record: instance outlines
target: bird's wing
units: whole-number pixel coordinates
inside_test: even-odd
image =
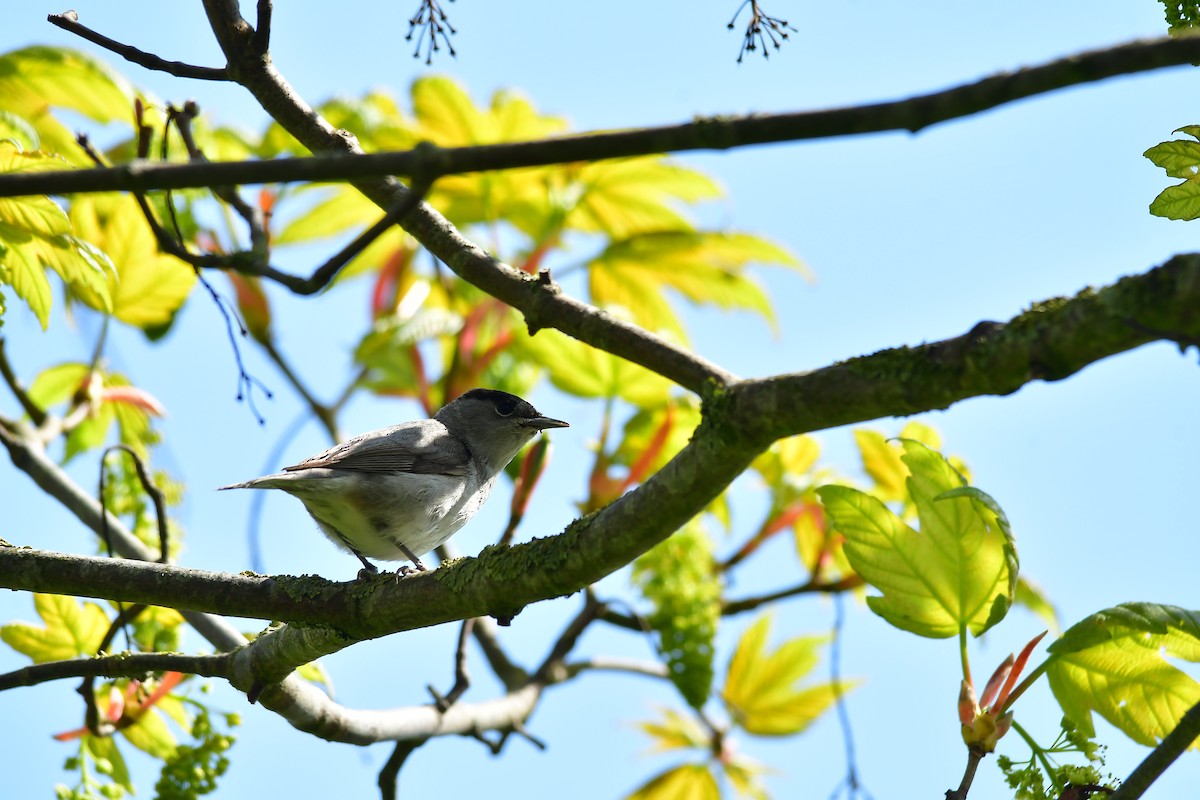
[[[441,423],[435,420],[420,420],[358,436],[285,469],[289,472],[315,468],[324,468],[379,473],[403,472],[459,476],[466,473],[470,454],[459,439],[451,435]]]

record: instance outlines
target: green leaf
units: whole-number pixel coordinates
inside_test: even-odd
[[[1161,192],[1150,205],[1150,212],[1155,215],[1178,220],[1193,220],[1200,217],[1200,180],[1188,180],[1183,183],[1168,187]]]
[[[36,663],[94,656],[109,626],[109,620],[100,606],[90,602],[81,605],[75,598],[60,595],[34,594],[35,608],[45,627],[22,622],[13,622],[0,627],[0,639],[16,650],[28,656]]]
[[[457,334],[464,324],[461,316],[449,310],[434,307],[417,309],[411,316],[392,315],[379,319],[359,343],[354,354],[355,361],[368,370],[362,383],[374,391],[392,394],[414,395],[419,385],[415,346],[422,342]]]
[[[667,661],[669,676],[687,702],[698,709],[707,701],[713,679],[713,643],[720,614],[721,583],[715,568],[712,541],[697,521],[693,520],[666,540],[653,548],[634,562],[633,580],[655,607],[647,620],[659,635],[660,651]]]
[[[661,405],[667,401],[673,384],[665,378],[642,367],[592,347],[552,329],[543,329],[531,338],[521,326],[514,331],[513,352],[533,360],[548,371],[551,382],[565,392],[581,397],[620,398],[638,406],[646,408]]]
[[[1200,168],[1200,142],[1195,142],[1174,140],[1161,143],[1146,150],[1143,155],[1150,160],[1157,166],[1165,170],[1171,178],[1188,178],[1196,175]]]
[[[1128,603],[1094,614],[1073,626],[1048,648],[1051,656],[1046,673],[1052,689],[1064,711],[1086,736],[1094,736],[1093,710],[1140,744],[1152,746],[1173,730],[1185,712],[1200,700],[1200,684],[1167,661],[1168,656],[1200,663],[1200,612],[1150,603]]]
[[[964,627],[978,636],[1005,615],[1015,590],[1018,562],[1011,532],[1000,508],[980,490],[963,487],[963,479],[941,455],[913,440],[905,440],[903,461],[911,473],[906,482],[920,521],[920,532],[911,528],[877,498],[848,487],[829,485],[817,490],[834,527],[846,537],[845,553],[853,569],[883,594],[868,598],[869,607],[896,627],[935,639],[957,635]]]
[[[828,637],[798,637],[785,642],[772,652],[766,650],[772,618],[764,614],[743,634],[729,663],[722,698],[733,720],[749,733],[765,736],[779,736],[795,734],[806,728],[837,701],[838,691],[833,683],[825,683],[798,689],[795,684],[811,672],[818,662],[818,650],[828,641]],[[843,684],[843,693],[851,687]]]
[[[670,769],[653,778],[630,795],[628,800],[720,800],[720,791],[716,778],[705,764],[685,764]]]
[[[640,722],[637,726],[654,740],[652,752],[663,752],[674,749],[685,749],[690,748],[705,749],[711,746],[711,737],[692,716],[683,714],[668,708],[664,708],[659,710],[664,720],[660,722]]]

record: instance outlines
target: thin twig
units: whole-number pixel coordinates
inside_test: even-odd
[[[968,752],[968,759],[962,780],[959,787],[955,790],[947,790],[945,794],[946,800],[966,800],[980,762],[985,754],[977,749],[971,748]]]
[[[382,800],[395,800],[397,793],[397,784],[399,771],[413,752],[427,741],[425,738],[411,741],[398,741],[391,754],[378,775],[377,784],[380,790]]]
[[[535,674],[534,680],[543,684],[555,683],[567,676],[563,662],[588,626],[600,616],[604,607],[593,595],[585,592],[585,600],[583,608],[561,633],[544,661]]]
[[[35,664],[0,675],[0,691],[16,688],[32,686],[56,680],[88,676],[112,678],[138,678],[150,672],[176,671],[206,677],[226,677],[230,659],[229,654],[201,655],[190,655],[175,653],[118,653],[116,654]]]
[[[271,339],[261,342],[264,351],[304,401],[313,415],[321,424],[330,438],[335,444],[341,440],[334,410],[329,406],[318,401],[302,381]]]
[[[22,408],[35,426],[40,426],[45,422],[47,415],[30,397],[21,381],[16,375],[8,358],[5,348],[5,339],[0,336],[0,374]]]
[[[852,800],[861,794],[870,800],[871,796],[860,784],[856,764],[856,751],[852,725],[842,685],[841,670],[841,648],[845,622],[844,607],[844,599],[842,593],[834,593],[833,600],[835,612],[831,635],[830,654],[830,681],[835,695],[839,724],[842,730],[846,765],[846,775],[842,783],[834,793],[834,798],[840,794],[841,785],[846,788],[846,796]]]
[[[226,68],[213,68],[196,66],[176,61],[169,61],[131,46],[113,40],[89,28],[78,22],[78,15],[74,10],[61,14],[52,14],[47,17],[48,22],[117,54],[129,61],[151,70],[166,72],[177,77],[214,81],[229,81],[230,77]]]
[[[766,604],[801,595],[815,593],[836,594],[864,586],[864,580],[858,575],[851,575],[832,582],[816,582],[809,580],[790,588],[758,596],[723,602],[721,613],[726,617],[752,610]]]
[[[464,694],[471,684],[466,665],[466,647],[475,623],[475,618],[470,618],[463,621],[460,628],[455,651],[454,670],[455,678],[451,690],[443,697],[431,684],[426,688],[433,697],[438,710],[444,713]]]
[[[273,4],[270,0],[258,0],[256,6],[257,15],[254,34],[251,40],[251,45],[253,50],[263,56],[269,52]]]
[[[104,464],[109,454],[116,450],[124,451],[133,459],[135,470],[143,489],[150,498],[155,508],[160,551],[158,563],[169,563],[169,534],[165,495],[152,478],[141,456],[130,446],[123,444],[116,444],[105,449],[101,457],[100,500],[103,509],[105,502],[104,495],[105,481]],[[103,537],[111,555],[111,549],[106,533]]]

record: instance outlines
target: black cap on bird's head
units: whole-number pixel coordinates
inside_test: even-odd
[[[531,404],[519,397],[499,390],[480,388],[468,390],[442,409],[435,418],[439,418],[446,409],[460,404],[476,402],[489,405],[497,416],[511,419],[529,428],[540,430],[551,428],[569,427],[568,423],[542,415]]]
[[[528,441],[541,431],[552,428],[570,427],[567,422],[544,416],[528,402],[514,395],[499,390],[476,388],[466,392],[439,410],[434,418],[443,423],[451,433],[466,442],[472,442],[471,449],[475,457],[486,464],[491,472],[496,473],[503,469]]]

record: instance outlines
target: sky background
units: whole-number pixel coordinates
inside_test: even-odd
[[[682,156],[681,162],[717,177],[728,196],[698,211],[703,224],[757,232],[787,245],[814,271],[815,284],[784,270],[761,270],[779,315],[779,333],[751,316],[691,310],[686,317],[696,351],[745,377],[806,370],[875,350],[960,335],[982,319],[1007,320],[1035,301],[1104,285],[1194,249],[1200,227],[1151,217],[1146,206],[1169,180],[1140,154],[1182,125],[1200,122],[1195,70],[1178,68],[1058,92],[913,134],[891,133]],[[736,2],[461,2],[450,5],[458,56],[426,68],[402,39],[415,4],[343,3],[279,3],[271,43],[276,66],[309,103],[386,86],[403,101],[411,79],[430,72],[455,76],[481,105],[498,89],[521,88],[543,112],[566,116],[576,131],[674,123],[700,115],[820,109],[919,94],[1072,53],[1165,33],[1159,2],[864,3],[775,1],[765,8],[798,29],[779,53],[735,63],[741,32],[725,29]],[[1200,384],[1195,355],[1158,343],[1100,363],[1063,383],[1030,385],[1008,398],[979,398],[918,418],[935,427],[1012,520],[1025,575],[1043,585],[1066,625],[1116,603],[1140,599],[1196,608],[1196,399]],[[237,572],[250,567],[245,534],[250,496],[215,495],[212,488],[271,470],[268,454],[301,412],[268,362],[250,349],[248,368],[278,391],[261,427],[235,398],[235,374],[217,310],[196,294],[163,347],[146,349],[137,333],[119,332],[109,361],[159,398],[169,410],[157,459],[189,486],[179,517],[188,532],[184,565]],[[595,674],[549,691],[528,726],[549,751],[514,740],[497,760],[471,739],[436,740],[418,751],[400,775],[406,796],[620,797],[679,758],[644,755],[650,741],[632,727],[659,705],[681,706],[671,687],[637,677]],[[875,798],[937,797],[959,783],[965,758],[955,715],[959,667],[955,643],[901,634],[856,602],[848,602],[842,671],[866,680],[849,698],[860,779]],[[325,744],[218,685],[210,702],[245,717],[220,796],[375,796],[375,777],[392,747]],[[456,625],[360,644],[325,660],[341,702],[357,709],[426,702],[425,684],[449,687]],[[49,738],[82,722],[73,681],[0,694],[0,760],[6,797],[48,797],[72,748]],[[307,301],[273,293],[285,347],[311,384],[334,394],[347,377],[349,352],[364,328],[366,303],[362,287]],[[85,25],[166,58],[216,67],[222,63],[198,3],[84,2],[76,6]],[[561,531],[583,493],[601,406],[562,395],[546,385],[531,398],[542,411],[574,426],[555,435],[555,463],[522,530],[526,537]],[[739,744],[778,770],[767,782],[775,797],[828,797],[846,773],[841,732],[832,714],[801,737]],[[267,501],[262,532],[267,571],[351,579],[359,565],[320,537],[299,504],[283,496]],[[2,537],[16,543],[90,554],[94,538],[20,474],[1,469]],[[57,308],[48,335],[12,301],[3,329],[19,373],[28,379],[50,363],[88,357],[96,326],[84,318],[74,334]],[[137,85],[177,105],[190,97],[219,122],[260,131],[268,119],[243,89],[148,72],[104,55]],[[581,600],[570,598],[528,607],[501,636],[515,658],[533,666]],[[98,50],[44,22],[58,8],[22,3],[6,12],[0,51],[38,43]],[[793,585],[801,577],[789,544],[782,536],[757,563],[738,573],[731,597]],[[1038,619],[1020,609],[970,650],[978,679],[1043,628]],[[829,601],[803,597],[775,609],[775,639],[828,630],[834,612]],[[362,399],[342,417],[346,432],[370,430],[418,415],[415,405]],[[508,497],[505,488],[453,542],[461,552],[474,554],[503,528]],[[1045,744],[1055,737],[1059,714],[1043,683],[1017,706],[1018,719]],[[647,640],[593,625],[577,653],[652,657]],[[726,553],[757,525],[765,493],[748,479],[736,485],[733,535],[718,545]],[[850,430],[821,432],[824,463],[851,477],[860,474]],[[1122,777],[1148,753],[1098,720],[1111,772]],[[1200,766],[1190,753],[1147,796],[1190,797],[1200,783]],[[284,449],[280,462],[291,463],[329,445],[310,424]],[[992,758],[982,765],[971,798],[1008,797]],[[748,614],[722,623],[717,664],[722,673],[737,635],[754,619]],[[28,595],[0,595],[0,619],[35,619]],[[279,252],[279,266],[306,273],[330,250]],[[478,684],[467,699],[483,700],[496,692],[474,652]],[[0,648],[0,672],[23,666],[27,659]],[[94,463],[71,470],[83,486],[95,485]],[[1000,750],[1022,760],[1028,750],[1012,735]],[[608,595],[624,590],[628,571],[605,580]],[[141,796],[150,796],[155,777],[140,763]],[[894,436],[902,419],[871,425]]]

